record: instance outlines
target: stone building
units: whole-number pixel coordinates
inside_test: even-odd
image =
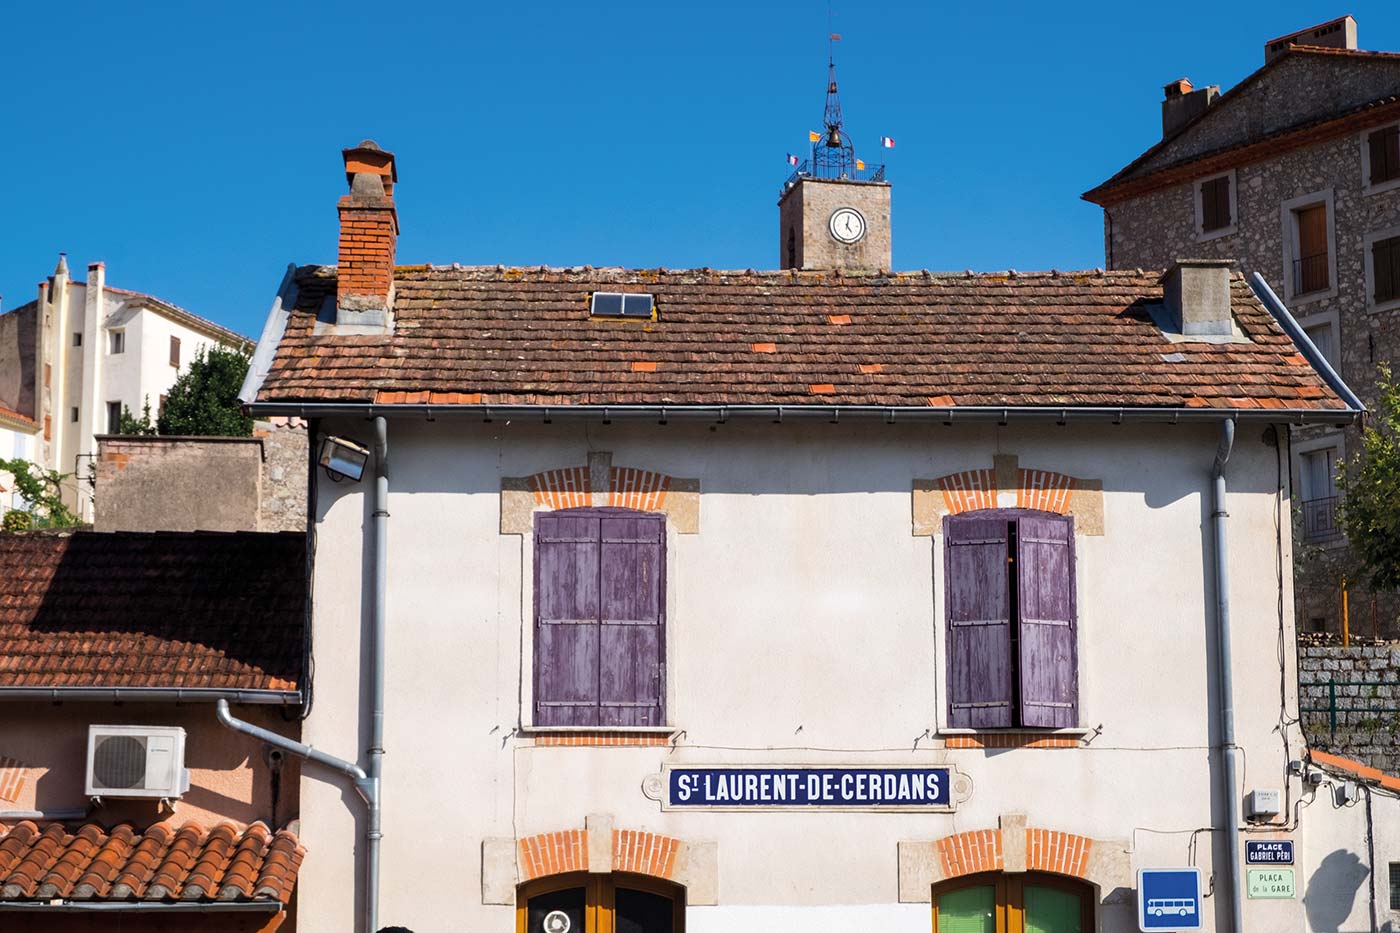
[[[1355,21],[1349,16],[1266,42],[1264,65],[1224,94],[1216,85],[1196,89],[1185,77],[1167,85],[1161,106],[1163,138],[1084,198],[1103,207],[1106,262],[1108,269],[1159,268],[1181,256],[1233,259],[1245,274],[1259,273],[1291,311],[1321,353],[1369,406],[1375,402],[1377,366],[1400,360],[1400,54],[1357,50]],[[1337,477],[1345,460],[1359,448],[1359,426],[1299,429],[1292,433],[1290,469],[1300,503],[1295,514],[1301,548],[1297,585],[1299,625],[1313,631],[1339,631],[1345,604],[1351,633],[1400,636],[1400,600],[1341,583],[1354,569],[1336,521]]]
[[[252,341],[222,326],[154,296],[108,285],[104,262],[89,263],[86,280],[74,279],[62,254],[52,275],[40,282],[36,299],[0,315],[0,411],[9,410],[33,425],[32,437],[25,443],[26,458],[44,468],[69,475],[64,487],[67,504],[85,520],[93,518],[92,486],[85,481],[88,463],[97,452],[96,435],[115,432],[124,408],[139,417],[148,403],[154,419],[170,387],[200,351],[213,345],[250,350]],[[0,456],[12,455],[2,445]]]

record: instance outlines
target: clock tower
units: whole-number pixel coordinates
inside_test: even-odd
[[[829,72],[824,119],[825,132],[813,141],[811,159],[799,166],[784,184],[778,204],[780,217],[780,268],[837,269],[856,271],[890,270],[891,266],[891,188],[882,165],[867,169],[864,162],[856,158],[850,137],[844,132],[833,63],[829,61]]]

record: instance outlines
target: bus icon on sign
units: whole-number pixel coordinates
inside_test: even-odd
[[[1201,873],[1197,867],[1159,869],[1140,869],[1137,874],[1138,882],[1138,929],[1144,933],[1167,930],[1171,933],[1202,929],[1204,908],[1201,895]]]
[[[1156,898],[1147,900],[1146,905],[1147,912],[1154,917],[1163,917],[1164,915],[1185,916],[1196,914],[1196,904],[1194,899],[1182,898]]]

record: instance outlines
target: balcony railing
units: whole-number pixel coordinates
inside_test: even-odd
[[[1321,543],[1338,539],[1343,535],[1336,522],[1336,514],[1339,497],[1332,496],[1303,501],[1302,506],[1304,540],[1313,543]]]
[[[886,168],[884,164],[855,169],[850,176],[842,176],[842,180],[849,180],[879,182],[884,181]],[[822,177],[815,175],[810,160],[804,160],[792,174],[784,182],[781,193],[785,193],[799,180],[803,178]]]
[[[1293,260],[1293,294],[1302,295],[1330,288],[1330,279],[1329,256],[1325,252]]]

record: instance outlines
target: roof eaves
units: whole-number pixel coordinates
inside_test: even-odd
[[[1127,169],[1101,185],[1082,194],[1080,198],[1107,208],[1129,197],[1177,184],[1189,177],[1195,177],[1246,164],[1304,146],[1314,144],[1352,132],[1388,122],[1400,115],[1400,95],[1393,95],[1364,103],[1339,115],[1328,116],[1289,127],[1250,141],[1227,146],[1132,177],[1121,177]]]
[[[249,338],[217,323],[153,295],[112,286],[105,286],[107,291],[137,299],[153,310],[172,318],[192,328],[206,333],[224,343],[228,343],[243,349],[250,349],[254,344]]]
[[[1104,182],[1080,195],[1083,200],[1101,204],[1103,195],[1125,182],[1149,178],[1161,173],[1203,160],[1215,154],[1242,148],[1247,144],[1228,147],[1206,155],[1165,166],[1141,176],[1133,176],[1135,171],[1170,143],[1179,138],[1211,114],[1219,112],[1219,108],[1232,101],[1243,91],[1276,65],[1294,55],[1320,55],[1366,59],[1400,61],[1400,53],[1339,49],[1300,45],[1294,45],[1268,61],[1220,96],[1211,106],[1185,123],[1169,136],[1158,141]],[[1318,121],[1310,121],[1278,132],[1273,136],[1280,137],[1332,118],[1324,118]],[[1347,113],[1364,110],[1364,106]]]

